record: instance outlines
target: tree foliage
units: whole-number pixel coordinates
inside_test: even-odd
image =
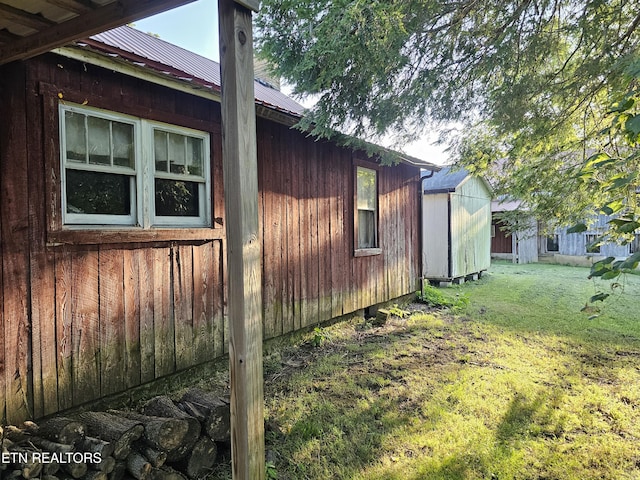
[[[475,0],[264,0],[259,14],[257,42],[261,54],[277,65],[277,71],[301,94],[318,96],[319,100],[307,119],[317,135],[329,135],[334,130],[371,138],[390,133],[399,134],[401,139],[421,133],[425,123],[444,121],[488,121],[499,134],[520,132],[536,136],[555,130],[567,135],[594,101],[601,104],[610,89],[620,89],[622,64],[637,53],[640,12],[635,1],[522,0],[518,1],[490,0],[479,2]],[[516,147],[529,140],[513,138]]]
[[[608,213],[615,217],[601,239],[627,242],[640,225],[637,203],[640,119],[638,93],[640,73],[640,8],[635,0],[337,0],[264,0],[257,22],[259,50],[299,95],[314,95],[319,100],[300,126],[316,135],[330,137],[336,131],[373,141],[392,136],[400,144],[423,133],[424,129],[453,122],[462,126],[449,137],[455,159],[470,170],[492,176],[496,191],[524,201],[532,214],[548,220],[550,228],[583,221],[595,213]]]

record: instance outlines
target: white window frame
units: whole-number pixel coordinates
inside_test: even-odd
[[[133,117],[115,114],[98,109],[64,104],[60,104],[59,111],[61,170],[61,196],[63,224],[69,226],[100,225],[134,226],[138,224],[138,218],[141,211],[141,185],[139,171],[140,147],[141,143],[140,134],[140,121]],[[66,155],[67,151],[66,144],[66,112],[71,112],[117,122],[133,125],[134,157],[134,165],[133,170],[125,167],[94,165],[67,162]],[[131,177],[130,182],[134,182],[130,186],[132,195],[129,215],[121,215],[87,214],[67,212],[66,168],[82,171],[127,175]]]
[[[145,191],[149,192],[147,206],[151,225],[162,227],[182,226],[193,227],[205,227],[211,225],[211,192],[210,163],[209,134],[200,131],[158,122],[146,121],[146,136],[150,141],[144,143],[149,146],[149,161],[145,163],[145,176],[146,180]],[[156,130],[201,139],[203,147],[203,169],[202,176],[164,173],[156,172],[155,167],[155,159],[154,136]],[[159,216],[155,214],[155,178],[191,181],[199,184],[199,209],[200,215],[196,217],[170,216]]]
[[[210,135],[206,132],[144,119],[91,107],[65,103],[59,103],[59,123],[62,221],[65,228],[81,229],[92,228],[128,227],[135,228],[176,228],[211,227],[212,212],[211,197]],[[161,174],[159,178],[182,179],[199,183],[199,217],[171,216],[155,216],[155,168],[154,133],[156,129],[202,140],[203,171],[201,176]],[[67,161],[65,113],[69,111],[112,121],[133,125],[134,157],[134,171],[125,167],[93,165],[84,165]],[[130,215],[115,215],[67,213],[66,173],[67,168],[87,171],[130,175],[133,181]]]
[[[356,230],[354,240],[356,255],[358,252],[375,254],[380,253],[379,222],[379,198],[378,185],[379,179],[378,174],[378,170],[374,168],[370,168],[366,166],[356,165],[355,168],[355,193],[354,197],[355,203],[355,212],[354,210]],[[375,206],[373,210],[370,209],[360,208],[358,204],[358,185],[359,177],[358,172],[361,170],[371,172],[375,175]],[[360,210],[373,212],[374,226],[374,241],[375,245],[369,247],[360,245],[360,230],[361,226],[359,220],[359,214]]]

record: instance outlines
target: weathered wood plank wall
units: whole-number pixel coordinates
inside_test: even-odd
[[[0,75],[0,92],[4,92],[0,108],[3,126],[0,130],[0,200],[1,207],[0,217],[2,240],[2,306],[1,317],[4,358],[1,375],[4,388],[2,401],[6,407],[8,421],[19,419],[32,409],[32,399],[29,374],[30,364],[30,346],[29,342],[31,327],[28,280],[29,274],[29,222],[27,205],[29,192],[28,175],[28,141],[30,137],[25,109],[27,94],[24,88],[26,72],[21,65],[5,74]]]
[[[286,127],[262,120],[258,122],[259,141],[258,148],[263,238],[263,267],[265,336],[269,337],[311,325],[410,293],[419,274],[419,190],[417,170],[407,166],[381,167],[379,171],[379,232],[382,254],[362,257],[354,257],[353,221],[354,203],[354,155],[351,151],[303,137]]]
[[[0,281],[0,408],[8,422],[41,417],[137,386],[224,355],[227,350],[225,319],[226,280],[221,140],[218,104],[51,55],[3,68],[1,79],[3,90],[0,107],[9,128],[0,128],[0,222],[2,274]],[[326,142],[316,142],[285,126],[260,119],[258,142],[261,238],[263,245],[264,337],[271,338],[409,293],[419,272],[418,217],[419,203],[418,169],[406,166],[379,169],[379,234],[382,254],[364,257],[354,257],[354,153]],[[187,237],[153,232],[79,232],[61,230],[59,144],[57,104],[61,101],[79,103],[210,132],[212,160],[212,206],[214,225],[202,239],[192,232]]]

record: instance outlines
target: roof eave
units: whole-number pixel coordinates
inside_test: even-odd
[[[220,86],[192,77],[187,80],[185,76],[180,76],[178,72],[171,72],[166,69],[162,71],[146,66],[151,62],[141,57],[139,61],[123,57],[114,52],[112,54],[91,48],[87,43],[83,42],[84,46],[78,45],[62,47],[52,50],[52,53],[71,59],[84,62],[96,66],[109,69],[123,74],[169,88],[209,99],[221,103]],[[256,116],[289,126],[296,124],[302,117],[294,113],[275,108],[267,103],[256,100]]]

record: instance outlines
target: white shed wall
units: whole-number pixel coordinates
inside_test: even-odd
[[[448,253],[449,249],[448,241],[449,235],[448,212],[448,200],[449,194],[443,193],[441,194],[423,195],[422,241],[423,263],[423,276],[430,278],[449,278],[449,273]]]
[[[451,225],[452,234],[451,239],[452,270],[451,277],[461,277],[489,269],[491,258],[490,252],[491,246],[491,217],[490,198],[453,193],[451,197],[452,208]]]

